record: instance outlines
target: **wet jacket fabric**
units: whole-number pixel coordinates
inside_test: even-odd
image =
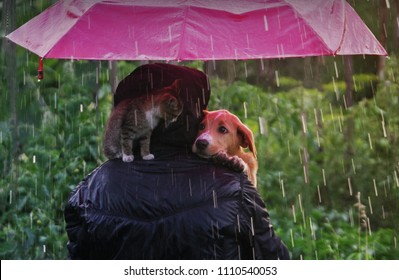
[[[288,251],[271,226],[268,213],[261,198],[244,173],[238,173],[192,154],[191,147],[197,133],[198,126],[202,118],[202,110],[206,108],[210,95],[210,88],[205,74],[200,71],[186,67],[158,63],[140,66],[122,81],[118,86],[115,98],[115,105],[126,97],[147,94],[151,94],[152,90],[169,85],[177,78],[183,79],[180,95],[184,109],[177,121],[166,128],[160,123],[151,136],[151,151],[155,156],[155,160],[147,161],[141,159],[136,148],[134,162],[126,163],[119,159],[106,161],[80,182],[71,194],[66,204],[64,213],[69,241],[68,246],[69,258],[74,259],[280,259],[289,259]]]
[[[125,163],[118,159],[106,162],[81,182],[71,195],[65,210],[65,216],[69,240],[68,249],[70,259],[279,259],[289,259],[288,251],[274,232],[262,199],[243,173],[237,173],[223,167],[212,164],[195,156],[186,155],[167,159],[159,158],[152,161],[137,160],[131,163]]]

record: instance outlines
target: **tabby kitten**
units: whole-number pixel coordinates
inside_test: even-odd
[[[141,155],[144,160],[150,160],[154,159],[154,155],[150,153],[150,138],[153,130],[163,118],[165,122],[165,127],[176,120],[181,113],[183,108],[178,96],[181,86],[181,80],[179,79],[174,81],[172,85],[156,91],[147,96],[131,98],[124,100],[114,108],[109,118],[105,132],[103,148],[106,157],[110,159],[117,158],[121,158],[125,162],[130,162],[135,159],[132,152],[133,142],[138,140],[140,144],[140,151]]]

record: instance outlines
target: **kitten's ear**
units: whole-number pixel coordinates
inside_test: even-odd
[[[171,84],[173,85],[170,85],[171,90],[177,95],[179,94],[181,89],[182,83],[182,79],[177,79]]]
[[[176,110],[177,110],[179,106],[179,102],[176,97],[172,96],[168,96],[167,103],[168,107],[173,109]]]

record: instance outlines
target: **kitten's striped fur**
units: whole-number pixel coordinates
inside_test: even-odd
[[[158,124],[161,119],[164,119],[166,126],[175,121],[182,112],[182,104],[178,97],[181,85],[181,80],[175,80],[172,85],[152,93],[147,96],[138,97],[124,100],[114,108],[109,118],[105,132],[103,145],[104,153],[108,159],[118,158],[122,158],[124,162],[130,162],[135,159],[132,153],[133,141],[140,140],[140,152],[143,159],[148,160],[154,159],[154,155],[150,153],[150,139],[152,131]]]

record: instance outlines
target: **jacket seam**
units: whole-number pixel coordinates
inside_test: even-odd
[[[200,208],[210,204],[213,204],[212,200],[211,202],[201,203],[196,204],[190,207],[184,208],[180,208],[180,210],[176,211],[166,214],[155,217],[157,218],[149,219],[145,219],[140,217],[134,216],[130,217],[126,215],[117,215],[111,212],[104,211],[100,209],[91,207],[80,209],[85,213],[84,216],[89,216],[89,213],[86,211],[91,211],[90,212],[94,211],[104,216],[119,218],[127,220],[133,220],[137,221],[150,223],[154,222],[170,217],[186,213],[187,211],[191,211],[191,210]],[[218,202],[223,202],[234,201],[238,199],[234,198],[224,198],[218,199]],[[240,201],[240,208],[242,203]],[[219,208],[219,206],[215,207],[213,208]]]

